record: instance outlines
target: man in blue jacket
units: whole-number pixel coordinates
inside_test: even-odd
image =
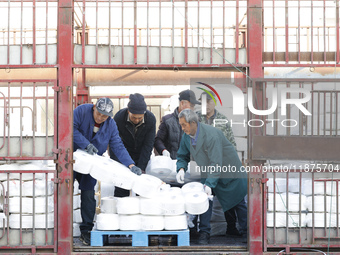
[[[112,118],[113,102],[108,98],[99,98],[95,106],[91,104],[84,104],[79,106],[74,110],[73,129],[73,147],[75,152],[78,149],[86,150],[90,154],[96,154],[101,155],[107,150],[108,144],[122,164],[130,168],[131,171],[139,175],[141,174],[141,169],[136,166],[126,150],[119,136],[117,127],[115,122]],[[96,202],[94,196],[95,193],[94,188],[96,180],[88,174],[84,175],[74,171],[74,177],[79,183],[79,187],[81,191],[81,210],[82,222],[80,226],[81,235],[80,239],[84,244],[89,245],[90,243],[90,232],[94,226],[93,222],[95,211]]]
[[[220,202],[225,213],[233,208],[236,212],[240,227],[240,232],[246,236],[247,230],[247,207],[244,198],[247,193],[247,177],[246,173],[242,171],[242,164],[233,145],[227,140],[221,130],[211,126],[198,122],[198,117],[196,113],[189,109],[185,109],[179,115],[179,122],[184,133],[177,154],[177,174],[176,178],[179,183],[184,183],[184,175],[191,157],[195,160],[200,171],[201,177],[201,181],[204,185],[204,189],[208,196],[215,194]],[[209,210],[200,216],[200,234],[198,243],[202,245],[208,244],[210,237],[210,221],[212,210],[212,201],[209,201]]]
[[[123,143],[129,154],[134,161],[136,165],[144,171],[150,158],[152,151],[155,139],[156,119],[153,113],[147,110],[147,106],[144,100],[144,96],[138,93],[129,95],[130,100],[126,108],[122,109],[115,114],[114,119],[117,125],[119,133]],[[125,197],[129,195],[129,191],[118,187],[115,187],[115,197]],[[111,148],[110,149],[110,158],[119,161],[119,160]]]

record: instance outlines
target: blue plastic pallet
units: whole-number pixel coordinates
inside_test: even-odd
[[[179,231],[91,231],[91,246],[103,246],[103,236],[108,235],[128,235],[132,236],[132,246],[148,246],[148,236],[151,235],[177,235],[177,246],[188,246],[190,245],[189,230],[181,230]]]

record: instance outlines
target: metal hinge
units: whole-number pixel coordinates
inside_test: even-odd
[[[63,92],[62,87],[57,86],[53,86],[52,89],[57,92],[62,92],[62,90]]]

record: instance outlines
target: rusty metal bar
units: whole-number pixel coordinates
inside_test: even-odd
[[[188,64],[188,0],[185,0],[185,58],[184,56],[185,60],[185,64]]]
[[[86,25],[85,13],[86,9],[85,10],[86,6],[86,0],[83,0],[83,4],[82,8],[83,6],[82,13],[83,11],[82,20],[82,39],[81,37],[82,41],[82,64],[85,64],[85,43],[86,33],[85,29]]]
[[[147,57],[147,66],[149,63],[149,7],[150,9],[149,4],[149,0],[147,0],[147,36],[146,34],[147,40],[147,53],[146,51]],[[151,41],[151,38],[150,39]]]
[[[197,0],[197,62],[199,65],[201,61],[200,58],[200,0]],[[224,29],[223,31],[223,43],[224,43]],[[223,58],[223,63],[225,63],[225,61]],[[223,5],[224,3],[224,1],[226,0],[223,0]],[[223,22],[224,24],[224,20],[223,18]],[[224,44],[223,44],[223,48],[224,48]],[[224,51],[223,49],[223,53],[224,55]],[[224,9],[224,6],[223,7]]]
[[[22,42],[23,36],[23,0],[21,0],[21,10],[20,19],[21,17],[20,24],[20,64],[22,64],[22,59],[23,55],[22,57],[23,53],[22,51],[23,45],[23,40]]]
[[[46,128],[45,133],[46,131],[45,138],[45,156],[48,156],[48,83],[46,83],[46,96],[45,101],[46,109],[45,124]]]
[[[175,19],[174,14],[175,10],[174,9],[174,4],[175,6],[174,0],[172,2],[172,9],[171,7],[172,13],[172,23],[171,38],[172,54],[172,63],[173,65],[175,61],[174,58],[174,51],[175,43],[174,39],[175,33],[175,26],[174,21]]]
[[[45,219],[46,223],[45,228],[45,245],[48,245],[48,216],[49,212],[48,207],[48,174],[46,174],[45,177]]]
[[[111,64],[112,60],[111,61],[112,56],[111,41],[111,0],[109,0],[109,29],[108,33],[109,39],[108,37],[109,51],[109,64]]]
[[[122,39],[122,63],[124,66],[124,0],[121,0],[122,8],[122,27],[121,25],[122,33],[121,35]]]
[[[213,49],[214,45],[213,38],[213,30],[214,32],[213,27],[213,0],[211,0],[210,3],[210,64],[211,64],[214,62],[212,61],[213,57]]]
[[[98,0],[96,0],[96,21],[95,19],[96,25],[95,24],[96,28],[96,32],[95,35],[96,39],[95,48],[96,53],[94,54],[96,54],[95,57],[95,63],[98,64],[98,39],[99,39],[98,35],[99,31],[98,26]]]
[[[19,179],[20,187],[20,211],[19,209],[20,217],[20,244],[22,247],[23,243],[22,230],[22,216],[23,218],[22,211],[23,206],[22,201],[22,173],[19,173],[20,177]]]
[[[134,4],[134,64],[137,64],[137,1],[135,1]]]
[[[11,64],[10,63],[10,0],[8,0],[8,22],[7,26],[8,24],[7,29],[8,34],[7,43],[7,65]]]
[[[275,59],[276,45],[276,35],[275,31],[276,33],[275,22],[275,0],[272,0],[273,12],[272,16],[273,14],[273,63],[275,63]]]
[[[159,64],[163,63],[162,62],[161,49],[162,49],[161,47],[162,43],[161,39],[162,41],[161,34],[162,34],[161,31],[162,33],[161,23],[162,19],[161,18],[162,14],[161,7],[161,2],[163,1],[159,0]]]
[[[22,92],[23,88],[23,84],[21,81],[20,86],[20,109],[19,107],[20,113],[20,157],[22,157],[22,146],[23,148],[22,139],[22,133],[23,129],[22,131],[23,123],[23,109],[22,102],[23,90]]]
[[[236,32],[235,30],[236,35],[236,39],[235,56],[235,63],[239,63],[239,0],[236,0]],[[225,49],[223,46],[223,58],[225,58]],[[225,29],[225,24],[223,24],[223,32]],[[223,14],[223,20],[225,20],[225,14]],[[223,4],[224,2],[226,0],[223,0]]]
[[[313,4],[313,0],[311,0],[311,64],[313,64],[313,58],[314,46],[313,39],[314,35],[313,24],[313,11],[314,9]]]
[[[300,16],[301,9],[300,2],[302,0],[298,0],[298,32],[297,30],[298,34],[298,38],[297,42],[298,50],[298,63],[302,62],[301,61],[301,47],[300,43],[301,37],[301,33],[300,18],[301,14]]]
[[[288,15],[288,0],[285,0],[285,52],[286,50],[285,57],[285,62],[288,63],[289,61],[289,32]]]
[[[37,113],[36,104],[36,98],[35,94],[36,84],[37,83],[33,82],[33,118],[32,120],[33,132],[32,153],[33,158],[35,155],[35,139],[36,123],[36,117]]]
[[[339,45],[340,43],[339,32],[340,34],[339,29],[340,29],[339,24],[339,0],[336,0],[336,63],[339,63],[340,61],[340,54]]]
[[[324,62],[326,65],[326,14],[325,16],[326,8],[326,3],[325,1],[327,0],[324,0],[323,3],[323,31],[324,35],[323,33],[324,45]]]
[[[10,104],[10,100],[8,100],[7,104],[8,104],[7,108],[8,114],[8,120],[7,118],[8,124],[8,132],[7,147],[7,156],[11,155],[10,154],[10,117],[11,115],[9,114]],[[8,98],[10,98],[10,82],[8,82]]]
[[[45,42],[45,62],[47,65],[48,61],[48,1],[50,0],[46,0],[46,28],[45,37],[46,35]]]
[[[6,125],[7,121],[6,114],[7,110],[6,103],[6,99],[5,95],[1,92],[0,93],[3,97],[4,105],[4,114],[3,129],[3,142],[1,146],[0,145],[0,150],[4,147],[5,143],[6,135]]]
[[[33,58],[32,56],[33,62],[32,60],[33,66],[36,62],[36,0],[33,0],[33,36],[32,34],[33,40]]]

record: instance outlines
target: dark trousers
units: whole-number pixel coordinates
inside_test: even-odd
[[[130,191],[128,190],[117,187],[115,187],[114,194],[115,197],[128,197],[130,195]]]
[[[93,226],[94,226],[93,222],[95,214],[96,205],[96,201],[94,197],[96,191],[92,190],[81,190],[81,212],[82,222],[80,225],[80,229],[81,233],[86,233],[92,230]]]
[[[241,234],[242,233],[247,233],[247,203],[246,205],[245,200],[244,198],[241,202],[232,208],[224,212],[225,218],[227,223],[227,227],[229,231],[236,229],[236,222],[238,221]]]

